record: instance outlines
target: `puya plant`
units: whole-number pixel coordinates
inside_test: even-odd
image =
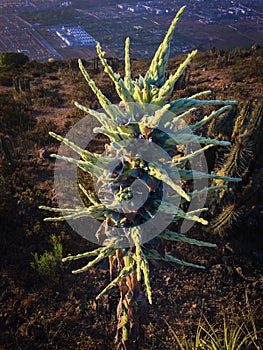
[[[95,235],[100,246],[95,250],[73,256],[67,256],[62,261],[67,261],[92,258],[85,266],[72,272],[77,273],[84,272],[105,258],[109,259],[111,282],[98,294],[97,299],[114,286],[119,285],[120,299],[117,309],[118,322],[115,343],[117,349],[138,349],[140,329],[140,311],[145,297],[152,305],[152,292],[150,280],[150,266],[148,262],[152,259],[173,262],[187,266],[202,268],[202,266],[181,260],[160,250],[160,241],[180,241],[194,245],[214,248],[214,244],[190,238],[167,228],[169,223],[175,222],[182,218],[206,225],[207,221],[199,217],[199,213],[207,209],[202,207],[194,210],[184,210],[181,204],[186,205],[199,196],[227,186],[225,184],[211,187],[207,186],[197,189],[188,189],[181,184],[196,179],[219,179],[223,181],[239,181],[240,179],[189,169],[189,163],[207,149],[218,145],[227,146],[230,142],[217,140],[198,135],[195,131],[213,119],[232,108],[236,101],[209,100],[203,98],[211,92],[205,91],[186,98],[171,99],[175,84],[197,52],[196,50],[190,53],[176,71],[167,78],[166,72],[171,42],[175,28],[185,8],[183,6],[176,15],[164,39],[153,58],[149,68],[145,75],[132,80],[129,50],[129,37],[125,41],[125,75],[122,79],[108,63],[99,43],[97,47],[98,56],[106,72],[112,80],[120,99],[120,105],[113,105],[91,78],[80,60],[79,65],[81,72],[103,108],[103,112],[92,110],[76,102],[78,108],[97,119],[101,126],[94,129],[94,133],[101,133],[109,137],[109,144],[105,144],[105,152],[101,155],[81,148],[70,140],[51,132],[50,135],[63,143],[77,153],[78,159],[57,155],[52,156],[67,161],[93,176],[97,191],[89,192],[85,187],[85,183],[79,183],[80,192],[90,201],[90,206],[83,208],[60,208],[40,207],[50,211],[62,213],[62,216],[45,218],[46,221],[76,220],[85,217],[91,217],[102,223]],[[190,116],[199,108],[215,105],[220,107],[190,126],[183,122],[186,117]],[[146,226],[158,213],[166,220],[170,220],[164,229],[156,233],[157,227],[152,227],[147,231]],[[187,154],[187,146],[199,143],[199,148]],[[164,151],[159,153],[159,147]],[[142,198],[146,192],[146,198]]]

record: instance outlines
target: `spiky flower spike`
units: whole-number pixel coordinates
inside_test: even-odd
[[[214,178],[224,181],[239,181],[240,179],[187,169],[187,164],[207,148],[218,145],[222,146],[229,145],[229,142],[216,140],[194,134],[195,130],[201,127],[214,118],[230,109],[237,101],[208,100],[199,98],[208,95],[211,91],[204,91],[188,98],[182,98],[170,101],[174,86],[197,51],[191,52],[177,70],[166,80],[165,70],[168,60],[171,41],[175,27],[186,7],[182,7],[175,17],[163,41],[159,47],[146,74],[134,80],[132,79],[129,52],[129,38],[126,39],[125,52],[125,75],[123,79],[110,67],[99,44],[97,46],[97,52],[105,71],[112,80],[121,101],[119,106],[113,105],[92,80],[79,59],[79,67],[90,87],[96,95],[105,112],[100,112],[92,110],[76,102],[76,106],[98,120],[102,126],[94,129],[95,133],[102,133],[108,136],[110,144],[106,146],[104,155],[94,154],[80,148],[69,140],[53,133],[50,135],[65,143],[80,156],[80,160],[53,155],[59,159],[65,159],[96,178],[98,200],[80,184],[81,190],[91,203],[89,208],[60,209],[41,207],[56,212],[61,211],[63,216],[45,219],[51,221],[73,219],[90,216],[102,223],[96,235],[98,241],[102,246],[93,251],[64,258],[63,261],[94,257],[87,265],[72,272],[77,273],[83,272],[106,257],[110,258],[110,273],[115,276],[110,283],[98,296],[99,297],[115,285],[119,283],[121,294],[121,304],[118,308],[119,323],[118,329],[122,328],[122,344],[126,344],[136,322],[134,314],[131,310],[131,299],[136,303],[142,296],[141,289],[136,287],[139,281],[143,279],[149,303],[153,303],[149,275],[149,259],[156,259],[174,262],[187,266],[202,267],[176,258],[158,251],[158,241],[163,240],[180,241],[199,246],[213,247],[213,244],[189,238],[184,235],[165,229],[153,240],[151,235],[148,240],[143,224],[151,220],[160,211],[163,217],[172,216],[172,222],[182,218],[199,222],[204,225],[208,222],[196,215],[207,208],[186,212],[180,207],[180,203],[189,202],[198,195],[227,186],[216,186],[187,192],[179,180],[207,179]],[[180,122],[198,108],[217,104],[220,108],[196,123],[187,127]],[[189,154],[184,153],[186,146],[193,143],[201,143],[202,147]],[[169,157],[162,157],[152,145],[159,145]],[[144,148],[148,148],[153,153],[151,159],[145,157]],[[112,162],[115,162],[114,171],[109,172]],[[140,197],[145,190],[147,194],[146,199]],[[128,205],[136,210],[130,211],[126,209]],[[164,197],[164,186],[168,191]],[[139,189],[132,185],[135,181]],[[120,228],[123,234],[118,234]]]

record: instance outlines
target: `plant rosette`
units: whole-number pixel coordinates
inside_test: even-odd
[[[127,334],[131,334],[135,324],[134,307],[140,298],[137,286],[139,281],[143,280],[149,303],[152,303],[149,269],[149,260],[154,259],[178,263],[187,266],[202,268],[202,266],[181,260],[158,250],[161,240],[179,241],[205,247],[214,247],[214,244],[190,238],[185,235],[195,222],[205,225],[209,223],[199,215],[208,209],[204,207],[206,193],[227,187],[226,183],[230,181],[238,181],[242,179],[207,172],[207,167],[204,152],[211,147],[231,145],[226,141],[206,137],[197,131],[214,119],[230,110],[238,102],[230,100],[210,100],[205,98],[211,91],[200,92],[187,98],[172,99],[174,86],[196,54],[196,50],[190,53],[174,74],[167,77],[166,70],[173,33],[185,7],[182,7],[176,15],[163,41],[157,50],[145,75],[132,80],[128,38],[125,45],[125,74],[124,79],[109,65],[99,44],[97,46],[98,56],[105,71],[112,80],[121,102],[116,106],[104,95],[91,78],[80,59],[79,66],[85,79],[101,104],[102,110],[93,110],[75,102],[76,106],[88,115],[74,125],[64,137],[51,132],[51,136],[62,142],[57,154],[52,155],[56,160],[54,179],[58,208],[41,207],[62,215],[44,219],[48,221],[67,221],[73,229],[86,239],[99,245],[97,249],[81,254],[65,257],[63,261],[93,258],[83,267],[72,272],[77,273],[85,271],[105,258],[109,258],[112,281],[99,293],[98,297],[119,283],[121,294],[120,306],[118,313],[120,321],[118,328],[123,330],[122,345],[126,343]],[[97,134],[104,134],[109,140],[102,154],[87,151],[87,147]],[[87,189],[79,174],[80,170],[93,178],[93,190]],[[198,120],[191,118],[200,108],[204,109],[212,106],[219,106]],[[170,225],[182,218],[181,232],[174,232]],[[209,179],[221,180],[222,184],[215,186],[209,186]],[[195,121],[187,126],[187,117]]]

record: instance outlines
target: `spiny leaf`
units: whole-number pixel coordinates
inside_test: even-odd
[[[115,253],[115,249],[111,248],[108,248],[104,250],[101,250],[96,258],[88,263],[88,264],[83,267],[79,269],[75,270],[72,271],[73,274],[76,274],[84,272],[88,269],[93,266],[99,262],[103,259]]]
[[[106,250],[106,247],[101,247],[91,251],[90,251],[83,253],[75,255],[74,256],[70,255],[62,259],[62,262],[65,262],[74,260],[78,260],[83,258],[87,258],[92,256],[96,256],[100,254],[101,254],[101,252]]]
[[[98,299],[110,289],[113,287],[120,281],[128,275],[133,272],[134,265],[132,264],[128,266],[125,266],[120,272],[116,278],[112,281],[97,295],[96,299]]]
[[[206,145],[206,146],[199,149],[195,151],[190,154],[188,154],[185,156],[178,158],[172,160],[172,165],[176,165],[176,167],[180,167],[180,166],[184,165],[185,162],[190,160],[195,157],[201,154],[202,155],[208,149],[215,146],[216,145],[210,144]]]
[[[134,102],[134,100],[128,89],[126,87],[122,79],[120,79],[120,75],[113,72],[112,68],[109,66],[105,58],[104,59],[105,53],[101,51],[101,47],[98,43],[97,48],[98,55],[104,67],[105,72],[107,73],[112,80],[114,82],[116,91],[121,99],[122,101],[129,102]]]
[[[159,210],[164,213],[172,215],[176,216],[175,217],[175,221],[177,221],[178,217],[184,218],[189,220],[198,222],[204,225],[207,225],[208,223],[207,221],[197,216],[196,216],[194,212],[186,212],[177,206],[175,205],[170,201],[162,200]],[[205,208],[201,208],[197,210],[200,211],[198,212],[208,210]]]
[[[237,104],[237,101],[233,100],[224,100],[226,101],[220,100],[200,100],[188,98],[181,98],[179,99],[171,102],[170,105],[171,103],[170,111],[177,114],[185,111],[186,109],[194,107],[200,107],[212,105],[230,105]]]
[[[171,97],[176,81],[178,80],[183,73],[189,63],[192,59],[197,53],[197,50],[193,50],[190,54],[189,53],[186,59],[179,67],[175,74],[170,76],[169,78],[163,85],[160,89],[158,95],[151,99],[151,103],[157,104],[161,105]]]
[[[96,166],[90,162],[88,161],[84,161],[75,159],[70,157],[62,156],[61,156],[57,154],[51,154],[50,156],[51,158],[55,158],[61,160],[66,161],[73,164],[77,166],[81,169],[91,174],[94,174]]]
[[[51,136],[64,143],[68,146],[83,158],[84,160],[94,162],[98,159],[99,155],[95,154],[97,153],[92,153],[79,147],[71,141],[66,138],[59,135],[53,132],[49,132],[50,136]]]
[[[217,110],[212,112],[209,116],[205,116],[202,120],[198,122],[193,125],[191,125],[188,127],[192,130],[195,130],[203,126],[207,123],[212,119],[217,117],[226,111],[231,109],[233,107],[229,105],[230,106],[225,106]]]
[[[127,89],[130,93],[132,96],[134,91],[134,86],[131,77],[131,68],[129,51],[130,39],[128,38],[126,38],[125,45],[125,73],[124,82]]]
[[[145,76],[146,78],[150,78],[154,83],[156,80],[161,87],[164,83],[165,79],[165,71],[168,61],[170,50],[170,44],[177,24],[180,18],[184,11],[186,6],[183,6],[177,13],[171,24],[163,41],[160,45],[156,52],[154,57],[153,58],[149,69]]]
[[[102,107],[105,108],[106,106],[111,104],[111,103],[107,98],[101,91],[102,90],[98,89],[95,83],[90,77],[83,65],[82,61],[80,59],[78,60],[79,66],[79,67],[84,77],[88,83],[90,87],[96,96],[97,96]]]
[[[81,60],[78,60],[80,69],[84,77],[93,91],[97,97],[102,107],[110,116],[112,120],[119,119],[125,119],[125,116],[120,110],[117,106],[113,105],[101,91],[102,90],[98,89],[94,81],[92,80],[87,72],[84,67]]]
[[[211,243],[195,239],[187,237],[185,235],[174,232],[167,229],[161,234],[157,237],[167,240],[174,241],[180,241],[191,244],[199,246],[212,247],[216,247],[216,244]]]
[[[83,185],[81,184],[79,184],[79,187],[84,194],[92,204],[96,205],[99,204],[99,203],[94,196],[87,192],[87,191]]]
[[[190,267],[200,268],[201,269],[206,269],[204,268],[206,267],[202,266],[187,262],[183,260],[178,259],[170,255],[166,254],[163,256],[158,253],[155,249],[148,249],[150,250],[146,250],[146,256],[151,259],[157,260],[161,260],[169,262],[174,262],[178,264]]]
[[[150,163],[148,164],[149,174],[152,176],[164,182],[169,186],[175,191],[188,201],[190,201],[190,198],[188,194],[183,190],[181,186],[176,184],[170,177],[166,171],[166,170],[161,168],[158,164],[154,163]]]
[[[242,181],[242,179],[240,178],[234,178],[227,176],[220,175],[214,174],[210,174],[198,171],[175,169],[175,175],[177,179],[179,173],[181,179],[187,180],[198,179],[207,178],[220,179],[220,180],[236,182]],[[172,177],[172,172],[171,170],[170,176]]]
[[[173,117],[170,121],[170,115],[169,118],[166,118],[165,117],[165,113],[163,116],[161,120],[165,127],[171,129],[172,131],[176,127],[178,122],[184,118],[192,114],[197,109],[194,107],[192,108],[191,108],[187,111],[180,114],[175,117]],[[171,106],[169,103],[169,111]],[[169,120],[167,122],[167,119]]]

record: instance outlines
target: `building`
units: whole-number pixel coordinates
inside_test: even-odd
[[[55,32],[58,37],[66,43],[66,45],[71,47],[74,46],[96,46],[97,42],[95,39],[82,28],[79,26],[77,26],[63,25],[57,28],[56,28]]]

